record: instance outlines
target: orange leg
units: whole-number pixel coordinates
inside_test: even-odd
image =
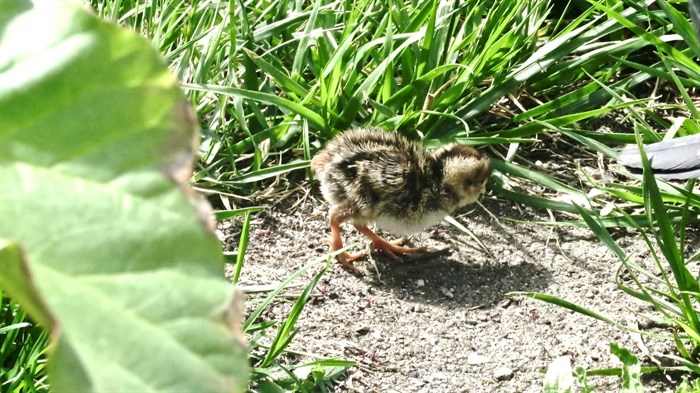
[[[424,253],[429,251],[427,246],[413,248],[400,246],[404,241],[402,238],[394,242],[390,242],[384,239],[375,233],[365,225],[357,225],[356,223],[355,227],[358,231],[368,237],[372,242],[375,249],[384,253],[391,258],[397,260],[401,259],[396,255],[399,254]]]
[[[330,212],[329,218],[331,230],[331,237],[330,241],[331,247],[331,252],[339,250],[343,247],[340,224],[347,218],[344,214],[337,212],[334,208]],[[362,270],[354,265],[351,261],[364,257],[366,253],[361,253],[351,254],[347,252],[342,252],[337,257],[342,267],[353,272],[362,272]]]

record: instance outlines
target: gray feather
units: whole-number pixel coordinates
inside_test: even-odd
[[[700,39],[700,0],[689,0],[689,11],[691,19],[694,25],[696,35],[699,41]]]
[[[700,134],[698,134],[672,139],[674,140],[659,142],[645,146],[645,151],[649,159],[652,169],[657,176],[674,179],[681,179],[700,178]],[[618,162],[629,169],[638,171],[642,169],[642,161],[637,146],[628,146],[620,152]]]

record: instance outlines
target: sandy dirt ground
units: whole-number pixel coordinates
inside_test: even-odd
[[[441,254],[398,262],[377,254],[356,262],[367,273],[362,276],[351,274],[335,263],[323,277],[298,323],[299,331],[291,348],[308,353],[358,361],[333,388],[336,392],[541,392],[544,368],[557,357],[568,356],[575,365],[588,369],[620,366],[608,348],[611,342],[619,343],[640,356],[644,363],[652,362],[644,353],[672,353],[672,348],[585,316],[523,296],[506,296],[511,291],[536,291],[558,296],[609,316],[614,320],[644,328],[644,321],[633,314],[651,309],[617,289],[614,278],[621,263],[588,229],[534,225],[530,222],[550,220],[547,213],[516,206],[511,202],[486,196],[481,206],[470,206],[453,215],[489,248],[491,256],[466,234],[445,222],[410,239],[410,243],[448,249]],[[306,264],[326,255],[327,247],[321,240],[330,234],[326,221],[327,205],[310,192],[256,215],[251,225],[249,247],[240,283],[245,286],[276,284]],[[623,230],[613,232],[620,245],[639,263],[650,266],[654,262],[638,236]],[[240,220],[221,223],[218,231],[227,250],[235,251],[240,233]],[[598,392],[620,391],[618,377],[590,377]],[[672,392],[675,386],[665,375],[644,382],[649,392]],[[264,319],[283,320],[291,302],[279,302],[264,312]],[[347,244],[358,242],[366,249],[369,243],[347,225],[343,234]],[[699,230],[690,228],[689,253],[697,252]],[[320,268],[303,276],[298,283],[305,285]]]

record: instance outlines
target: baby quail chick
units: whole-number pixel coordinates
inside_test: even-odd
[[[396,234],[408,234],[417,232],[436,224],[457,208],[476,201],[483,192],[490,171],[488,159],[474,148],[458,144],[450,144],[433,151],[427,151],[419,144],[411,141],[399,134],[375,129],[364,128],[347,131],[331,140],[311,161],[311,168],[320,182],[323,195],[330,205],[331,252],[342,248],[340,224],[347,220],[360,232],[371,240],[374,248],[394,259],[399,259],[397,254],[421,253],[429,250],[425,247],[410,248],[401,246],[401,241],[389,242],[373,232],[367,225],[373,222],[383,229]],[[361,270],[352,264],[353,260],[363,257],[365,253],[353,254],[345,252],[338,255],[338,260],[345,269],[358,272]]]

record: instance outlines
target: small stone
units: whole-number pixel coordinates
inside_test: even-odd
[[[425,280],[421,279],[417,279],[415,283],[417,287],[421,287],[425,286]]]
[[[454,297],[453,293],[448,289],[444,287],[441,287],[440,289],[442,294],[446,297],[450,299],[453,299]]]
[[[367,335],[372,330],[368,327],[364,326],[365,327],[361,327],[355,330],[356,333],[361,336]]]
[[[425,311],[425,309],[423,305],[419,303],[417,303],[412,306],[411,311],[419,313]]]
[[[514,372],[511,368],[503,366],[495,369],[493,373],[493,377],[498,381],[504,381],[509,380],[513,378]]]
[[[491,360],[486,356],[475,353],[473,353],[468,355],[467,363],[471,365],[477,365],[487,363]]]
[[[512,298],[507,298],[502,301],[501,301],[499,305],[503,308],[506,308],[510,306],[513,302]]]

